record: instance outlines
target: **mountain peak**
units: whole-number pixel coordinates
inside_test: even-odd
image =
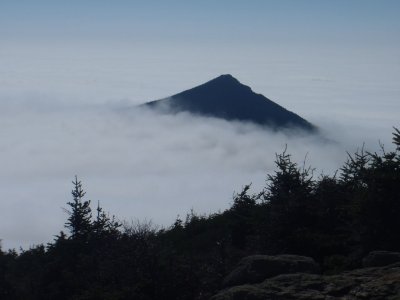
[[[184,91],[171,97],[177,97],[190,98],[194,96],[197,97],[203,97],[202,103],[214,101],[221,102],[228,104],[225,100],[232,99],[234,95],[240,94],[243,100],[248,97],[252,94],[254,94],[250,87],[245,85],[240,82],[236,78],[229,74],[224,74],[191,89]],[[232,100],[228,102],[232,105]]]
[[[223,74],[213,79],[214,80],[222,80],[227,81],[240,82],[237,79],[230,74]]]
[[[296,114],[287,110],[264,96],[253,92],[251,88],[241,83],[230,74],[223,74],[205,83],[167,98],[146,103],[143,105],[150,108],[167,107],[169,112],[174,113],[184,111],[199,115],[215,117],[231,121],[240,121],[251,122],[276,129],[287,127],[295,127],[310,131],[317,130],[314,126]]]
[[[217,77],[218,78],[230,78],[237,79],[235,78],[230,74],[223,74]]]
[[[212,84],[225,85],[229,84],[232,85],[243,85],[237,79],[230,74],[223,74],[203,84],[204,85]]]

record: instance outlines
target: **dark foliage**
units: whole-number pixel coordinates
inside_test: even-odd
[[[81,182],[76,177],[73,182],[72,201],[68,203],[67,233],[62,232],[47,246],[40,245],[18,253],[13,250],[5,252],[0,249],[0,299],[178,299],[207,299],[219,289],[223,278],[243,256],[260,253],[267,254],[291,253],[311,256],[321,263],[324,272],[331,273],[360,266],[361,258],[369,251],[378,249],[400,251],[400,133],[396,128],[393,140],[396,149],[390,152],[372,153],[362,150],[349,156],[347,161],[336,175],[314,177],[312,169],[298,166],[285,151],[276,157],[276,172],[268,175],[265,189],[257,194],[250,194],[250,185],[246,185],[241,192],[234,195],[232,206],[224,212],[207,216],[197,215],[192,211],[183,220],[178,217],[174,224],[169,228],[158,229],[149,222],[120,224],[114,217],[109,217],[99,205],[93,218],[89,200],[85,200]]]
[[[65,227],[69,229],[71,233],[71,238],[77,240],[87,239],[89,234],[91,233],[91,217],[92,217],[90,205],[90,201],[83,201],[83,199],[85,192],[83,191],[81,182],[75,176],[75,181],[73,181],[74,188],[72,191],[73,201],[66,203],[70,206],[71,210],[66,210],[69,216]]]

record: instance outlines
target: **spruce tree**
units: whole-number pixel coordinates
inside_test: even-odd
[[[70,210],[66,210],[69,215],[69,217],[65,225],[65,227],[69,229],[71,234],[70,238],[74,240],[86,240],[88,237],[92,229],[92,225],[91,220],[92,217],[90,205],[90,200],[82,200],[86,193],[83,190],[81,181],[78,181],[77,176],[75,176],[75,180],[72,182],[74,186],[72,192],[73,200],[67,203],[70,207]]]
[[[122,225],[116,220],[115,216],[109,217],[109,215],[105,213],[102,207],[100,207],[100,203],[98,201],[98,205],[96,210],[97,212],[96,218],[92,224],[93,229],[93,233],[94,233],[96,237],[100,238],[102,237],[116,235],[119,233],[119,229]]]
[[[394,133],[393,131],[393,143],[397,146],[397,150],[399,150],[400,152],[400,130],[398,128],[394,127],[393,127],[395,131]]]

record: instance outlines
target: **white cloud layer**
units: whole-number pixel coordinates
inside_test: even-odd
[[[254,191],[260,190],[268,172],[274,171],[274,157],[288,145],[288,150],[300,164],[308,152],[308,163],[330,174],[346,160],[346,151],[353,152],[365,142],[368,149],[379,150],[378,139],[390,148],[391,126],[398,126],[400,106],[400,61],[395,49],[303,48],[256,47],[218,48],[154,47],[135,45],[125,47],[76,45],[6,45],[0,49],[0,234],[4,248],[30,245],[48,241],[62,229],[67,216],[62,209],[71,198],[71,181],[77,173],[87,191],[87,197],[121,219],[151,219],[157,224],[170,225],[178,214],[184,216],[191,208],[200,213],[209,213],[227,208],[231,202],[233,193],[252,181]],[[164,97],[216,77],[223,73],[230,73],[252,88],[321,127],[325,135],[337,143],[324,143],[314,137],[269,132],[248,124],[232,123],[209,118],[193,118],[186,114],[171,116],[142,112],[124,111],[127,106]]]
[[[0,114],[2,141],[0,151],[0,188],[2,192],[0,227],[4,247],[28,246],[49,240],[62,229],[67,216],[62,210],[70,199],[71,181],[76,173],[87,190],[87,197],[95,203],[99,200],[104,208],[121,219],[129,220],[133,218],[153,220],[157,224],[170,225],[178,214],[183,216],[192,209],[200,213],[210,213],[227,208],[231,202],[233,191],[238,191],[247,183],[253,182],[254,191],[258,191],[263,187],[267,172],[274,171],[274,157],[288,145],[288,151],[293,154],[294,160],[301,163],[307,154],[309,163],[330,175],[345,159],[345,150],[351,137],[341,133],[343,142],[332,143],[321,141],[318,137],[296,134],[274,133],[249,124],[231,123],[218,119],[194,117],[188,114],[160,115],[144,110],[121,111],[111,107],[83,106],[57,107],[39,101],[33,106],[19,105],[15,101],[11,104],[4,101]]]

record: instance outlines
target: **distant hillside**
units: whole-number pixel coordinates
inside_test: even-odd
[[[161,108],[173,113],[185,111],[198,115],[215,117],[227,120],[234,120],[251,122],[276,129],[280,129],[288,127],[298,128],[312,132],[316,131],[316,127],[296,114],[284,108],[260,94],[254,93],[250,87],[242,84],[232,76],[228,75],[222,75],[206,83],[164,99],[149,102],[141,105],[152,108]]]

